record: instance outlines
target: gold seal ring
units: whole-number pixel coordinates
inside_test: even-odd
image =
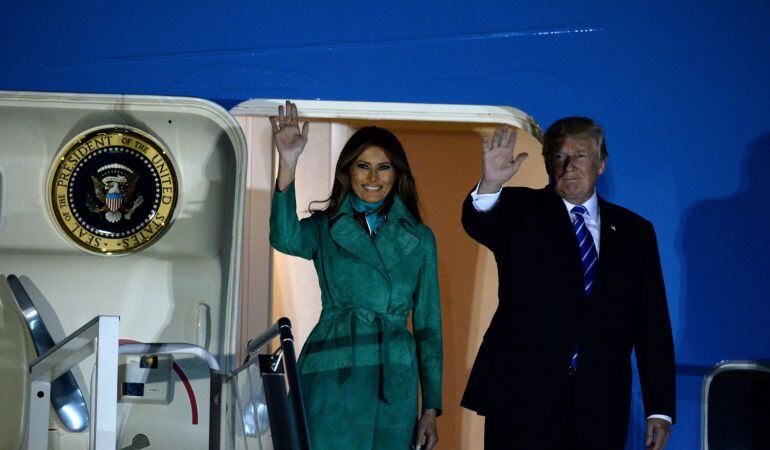
[[[155,242],[170,226],[177,206],[179,189],[177,174],[171,154],[159,140],[137,128],[121,125],[108,125],[85,131],[67,143],[58,153],[48,178],[49,207],[56,226],[66,238],[81,248],[93,253],[104,255],[115,255],[136,252]]]

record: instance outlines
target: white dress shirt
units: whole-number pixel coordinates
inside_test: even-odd
[[[595,244],[598,256],[600,249],[600,232],[601,218],[599,209],[597,193],[594,191],[593,195],[585,202],[581,205],[587,209],[587,214],[584,215],[584,220],[588,229],[591,234]],[[499,200],[501,190],[494,193],[486,194],[478,194],[478,184],[471,194],[473,207],[479,212],[487,212],[496,206]],[[573,225],[576,219],[574,214],[570,212],[575,205],[563,199],[562,199],[569,214]],[[672,418],[666,415],[656,414],[651,414],[647,419],[663,419],[672,424]]]

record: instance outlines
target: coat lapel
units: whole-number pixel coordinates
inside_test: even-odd
[[[560,255],[557,256],[559,264],[563,264],[563,272],[564,276],[572,286],[576,293],[576,298],[582,298],[584,292],[582,275],[583,271],[580,253],[573,225],[571,221],[570,215],[561,197],[553,191],[552,187],[549,185],[545,190],[548,196],[547,206],[549,219],[545,222],[552,228],[549,234],[554,240],[554,245]]]
[[[340,209],[331,219],[332,224],[330,230],[331,236],[335,243],[349,252],[354,256],[361,259],[379,271],[385,276],[388,277],[383,260],[374,243],[362,226],[357,222],[353,216],[353,212],[348,198],[346,198],[340,207]]]
[[[359,222],[355,220],[349,199],[344,200],[339,211],[332,217],[330,233],[335,243],[381,272],[386,278],[390,279],[388,271],[401,261],[403,257],[413,251],[420,243],[420,239],[415,232],[414,228],[416,222],[398,196],[396,196],[378,235],[373,241]]]
[[[398,196],[396,196],[386,219],[379,234],[374,241],[387,271],[401,261],[403,257],[413,251],[420,243],[420,239],[415,232],[414,228],[416,222]]]
[[[611,205],[599,196],[599,213],[601,218],[600,233],[600,251],[594,291],[593,298],[601,298],[601,293],[604,289],[611,276],[612,269],[617,262],[617,246],[618,232],[614,210]]]

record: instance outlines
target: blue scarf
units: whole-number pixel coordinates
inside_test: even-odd
[[[350,195],[351,203],[353,210],[363,216],[368,227],[369,234],[373,237],[377,232],[379,228],[386,218],[386,215],[377,211],[385,203],[385,199],[378,202],[367,202],[354,195]]]

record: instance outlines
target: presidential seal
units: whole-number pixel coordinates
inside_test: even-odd
[[[48,179],[50,209],[55,222],[65,236],[82,248],[98,254],[111,255],[137,251],[157,240],[171,223],[178,200],[178,182],[172,159],[167,149],[149,134],[132,127],[111,125],[89,130],[68,143],[58,154]]]

